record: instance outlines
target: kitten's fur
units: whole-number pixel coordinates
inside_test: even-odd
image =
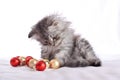
[[[101,66],[101,62],[99,58],[97,57],[96,56],[91,46],[88,41],[82,38],[78,35],[76,35],[74,34],[74,30],[70,28],[69,27],[71,23],[71,22],[65,20],[64,18],[57,15],[50,15],[45,17],[41,20],[35,25],[34,26],[28,36],[30,39],[31,37],[33,38],[40,42],[42,46],[41,51],[41,56],[42,58],[46,58],[50,60],[56,58],[60,61],[60,65],[61,67],[64,66],[75,67],[82,66],[80,67],[87,66]]]

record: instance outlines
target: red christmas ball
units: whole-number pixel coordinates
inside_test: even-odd
[[[28,55],[25,59],[26,65],[29,66],[29,63],[30,59],[33,59],[33,57],[29,56]]]
[[[10,60],[10,64],[14,67],[16,67],[20,65],[20,60],[18,58],[14,57]]]
[[[44,71],[46,68],[46,63],[45,62],[41,60],[42,61],[38,61],[35,66],[36,70],[40,71]]]

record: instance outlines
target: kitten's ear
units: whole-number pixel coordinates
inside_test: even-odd
[[[31,38],[35,33],[35,31],[33,29],[30,33],[29,31],[28,38]]]

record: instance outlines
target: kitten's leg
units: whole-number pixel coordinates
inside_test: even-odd
[[[69,62],[69,60],[71,56],[70,55],[72,54],[72,51],[73,51],[73,33],[72,32],[69,33],[69,32],[66,32],[66,34],[62,36],[62,37],[59,39],[59,41],[58,41],[59,45],[57,46],[57,50],[56,50],[57,52],[55,52],[54,58],[57,58],[60,61],[60,66],[65,66],[67,62]],[[61,38],[62,40],[60,40]],[[59,41],[61,41],[59,42]],[[57,50],[58,50],[58,51]]]
[[[44,53],[46,52],[41,51],[41,58],[45,59],[49,59],[49,53]]]
[[[82,43],[84,43],[83,49],[84,48],[86,53],[85,54],[86,61],[87,59],[88,61],[89,62],[91,66],[101,66],[101,61],[100,60],[95,54],[92,47],[91,46],[87,40],[83,39],[82,38]]]
[[[93,49],[88,41],[82,38],[78,37],[76,37],[75,42],[75,49],[74,54],[81,57],[81,56],[86,60],[88,61],[90,66],[101,66],[101,61],[100,60],[95,54],[93,50]]]
[[[52,47],[48,46],[42,46],[41,49],[41,58],[50,60],[50,55],[52,51]]]
[[[77,47],[79,46],[74,46],[73,54],[72,54],[70,59],[67,63],[66,66],[73,67],[83,67],[91,65],[89,63],[82,54],[84,52]]]
[[[67,65],[65,64],[69,61],[70,57],[69,52],[66,50],[62,50],[58,53],[54,55],[56,56],[53,58],[59,59],[57,60],[61,63],[60,64],[61,67]]]
[[[88,61],[82,57],[77,57],[79,58],[73,59],[71,58],[67,64],[66,62],[66,66],[71,67],[82,67],[89,66],[90,65]]]

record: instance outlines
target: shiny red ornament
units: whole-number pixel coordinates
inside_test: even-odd
[[[28,55],[25,59],[26,65],[29,66],[29,63],[30,59],[33,59],[33,57],[29,56]]]
[[[16,67],[20,65],[20,61],[17,57],[13,57],[10,61],[10,64],[14,67]]]
[[[38,61],[35,66],[36,70],[39,71],[44,71],[46,68],[46,63],[45,62],[41,60],[42,61]]]

